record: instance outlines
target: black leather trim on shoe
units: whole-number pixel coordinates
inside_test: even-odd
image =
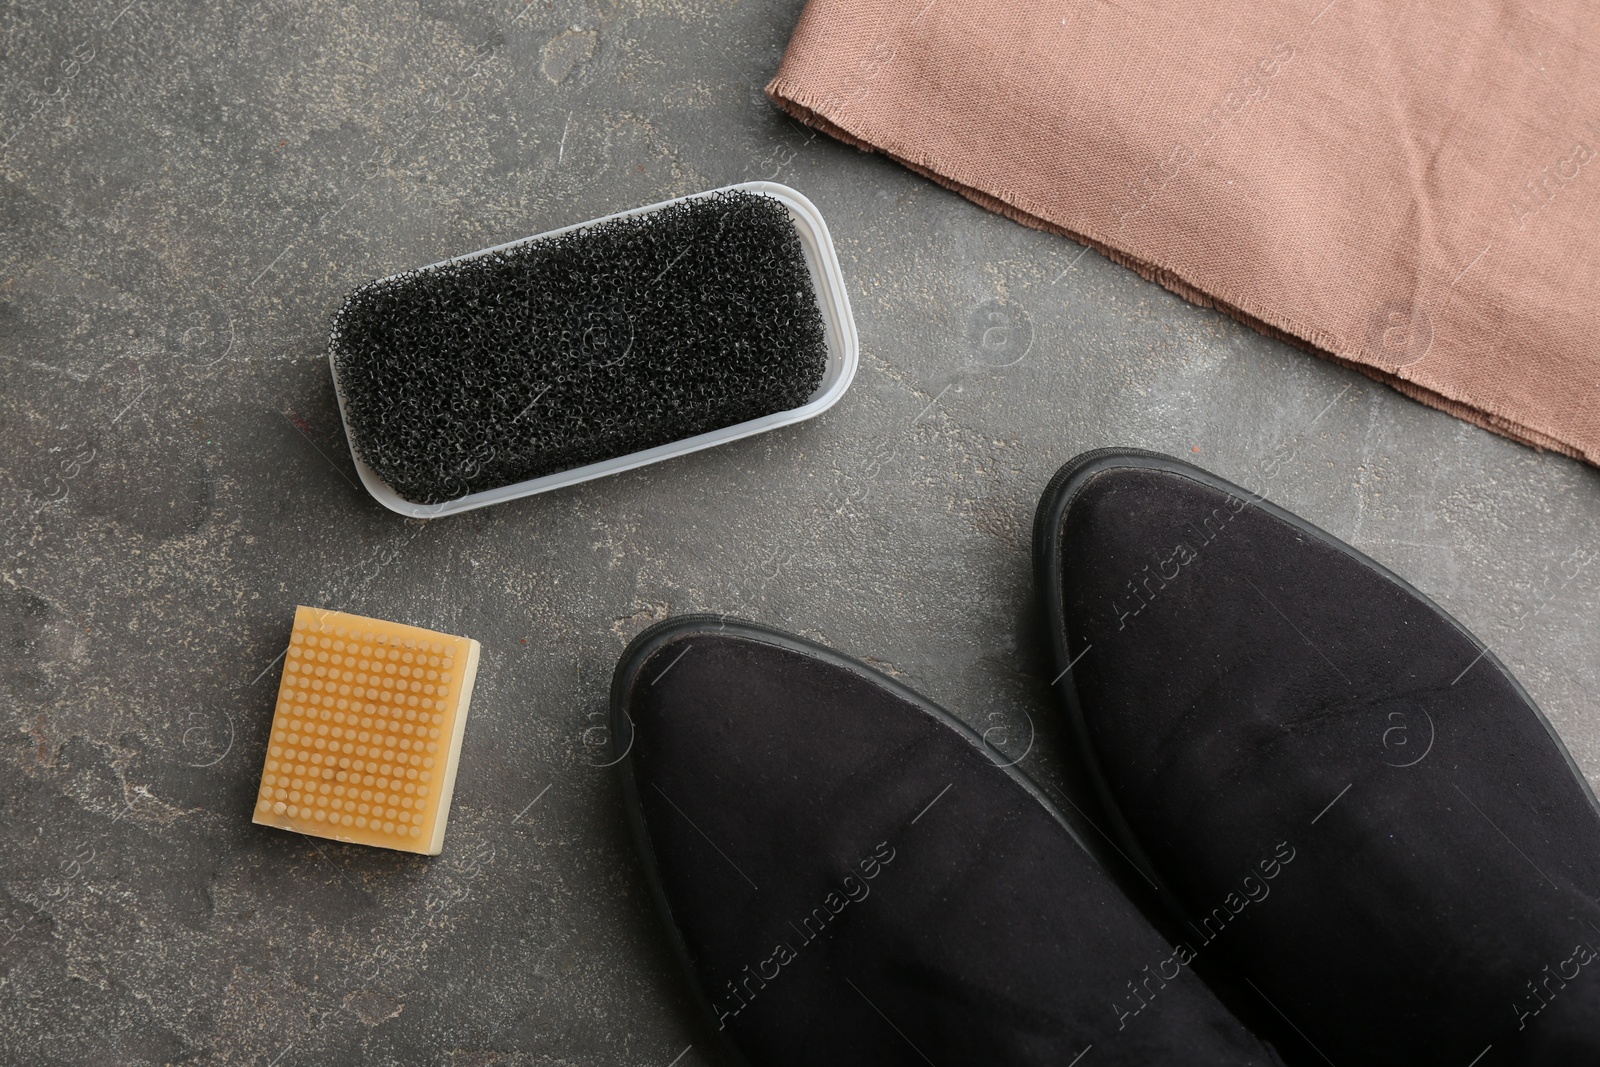
[[[1549,722],[1490,650],[1416,589],[1363,554],[1257,495],[1177,459],[1135,450],[1099,450],[1063,466],[1040,499],[1034,530],[1035,572],[1068,728],[1120,843],[1194,932],[1198,952],[1243,976],[1314,1048],[1318,1062],[1456,1065],[1600,1063],[1600,804]]]
[[[1160,1063],[1277,1064],[1276,1057],[1237,1023],[1117,889],[1053,805],[999,753],[942,709],[893,680],[835,651],[753,624],[700,616],[667,620],[639,635],[622,655],[612,686],[612,735],[628,811],[655,902],[701,1009],[740,1061],[758,1065],[959,1065],[1121,1067]]]

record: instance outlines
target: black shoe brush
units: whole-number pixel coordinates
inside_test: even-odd
[[[717,443],[717,430],[732,437],[812,414],[836,400],[855,369],[855,336],[827,229],[808,201],[784,187],[752,183],[615,216],[372,282],[356,290],[335,317],[329,354],[350,443],[370,489],[389,506],[414,514],[442,514],[609,473],[678,452]]]

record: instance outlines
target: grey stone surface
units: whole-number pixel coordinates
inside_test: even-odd
[[[1008,223],[886,162],[801,131],[761,97],[800,9],[800,0],[451,0],[210,4],[189,0],[27,0],[0,8],[0,495],[5,521],[0,586],[0,908],[0,1059],[17,1064],[702,1064],[716,1062],[648,904],[598,727],[614,660],[628,636],[671,612],[728,611],[795,630],[874,661],[975,724],[1044,781],[1067,789],[1030,602],[1027,537],[1034,499],[1055,467],[1084,448],[1123,443],[1183,455],[1264,493],[1385,562],[1457,614],[1508,663],[1550,716],[1592,782],[1600,779],[1600,557],[1600,479],[1594,470],[1504,441],[1188,304],[1076,245]],[[817,421],[667,464],[459,518],[411,523],[381,509],[356,484],[323,356],[329,314],[364,279],[639,204],[751,178],[777,178],[810,194],[832,223],[863,339],[863,369],[843,403]],[[287,631],[296,603],[340,608],[478,637],[485,651],[444,855],[428,860],[255,828],[249,820]]]

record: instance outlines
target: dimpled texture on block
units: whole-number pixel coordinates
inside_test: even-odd
[[[440,852],[479,652],[477,641],[346,613],[299,607],[288,648],[253,822],[326,838],[427,854]]]
[[[353,446],[363,461],[408,502],[433,504],[633,453],[803,405],[820,387],[827,361],[825,325],[800,239],[787,207],[767,195],[728,190],[370,283],[354,292],[336,317],[330,344]]]

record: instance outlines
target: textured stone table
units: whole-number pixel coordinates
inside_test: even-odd
[[[1051,715],[1029,590],[1028,534],[1035,497],[1057,465],[1087,447],[1124,443],[1179,454],[1262,491],[1388,564],[1460,616],[1520,675],[1594,781],[1600,774],[1600,559],[1600,476],[1592,469],[1508,443],[1177,299],[1079,246],[1008,223],[890,164],[807,133],[761,97],[800,10],[799,0],[544,0],[219,4],[150,0],[23,0],[0,24],[0,456],[5,558],[0,568],[0,907],[0,1061],[21,1064],[702,1064],[718,1062],[649,906],[600,729],[611,667],[625,640],[653,620],[687,610],[733,611],[863,655],[977,725],[1051,787],[1074,790]],[[809,194],[831,221],[863,338],[862,372],[841,405],[817,421],[642,471],[460,517],[411,523],[381,509],[356,483],[323,356],[329,317],[349,288],[376,276],[642,203],[756,177],[778,179]],[[431,859],[337,845],[252,826],[250,812],[288,628],[296,603],[335,607],[478,637],[484,655],[444,855]]]

